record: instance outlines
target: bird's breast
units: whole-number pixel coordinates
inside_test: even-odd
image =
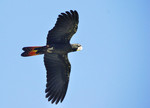
[[[54,53],[65,54],[71,52],[71,45],[61,44],[51,44],[53,45],[49,45],[47,49],[47,53]]]

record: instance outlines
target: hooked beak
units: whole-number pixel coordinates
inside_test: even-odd
[[[77,51],[80,51],[84,48],[81,46],[79,47],[78,47]]]

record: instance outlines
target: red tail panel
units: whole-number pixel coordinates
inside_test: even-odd
[[[33,56],[45,53],[43,52],[43,48],[45,48],[45,45],[44,47],[42,46],[34,46],[32,47],[25,47],[23,48],[24,52],[20,55],[24,57]]]

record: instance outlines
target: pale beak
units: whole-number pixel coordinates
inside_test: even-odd
[[[77,51],[81,51],[83,49],[81,45],[80,47],[78,47]]]

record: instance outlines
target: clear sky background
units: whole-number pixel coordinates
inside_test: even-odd
[[[0,64],[1,68],[0,77],[0,108],[150,108],[150,0],[0,0]],[[53,27],[59,14],[66,11],[71,10],[77,10],[79,14],[79,25],[78,30],[72,39],[70,43],[80,43],[83,47],[82,51],[69,54],[69,59],[72,65],[72,69],[70,79],[68,90],[64,102],[57,105],[50,104],[45,97],[46,73],[43,61],[43,55],[25,58],[21,57],[22,47],[29,46],[42,46],[46,44],[46,39],[48,31]]]

